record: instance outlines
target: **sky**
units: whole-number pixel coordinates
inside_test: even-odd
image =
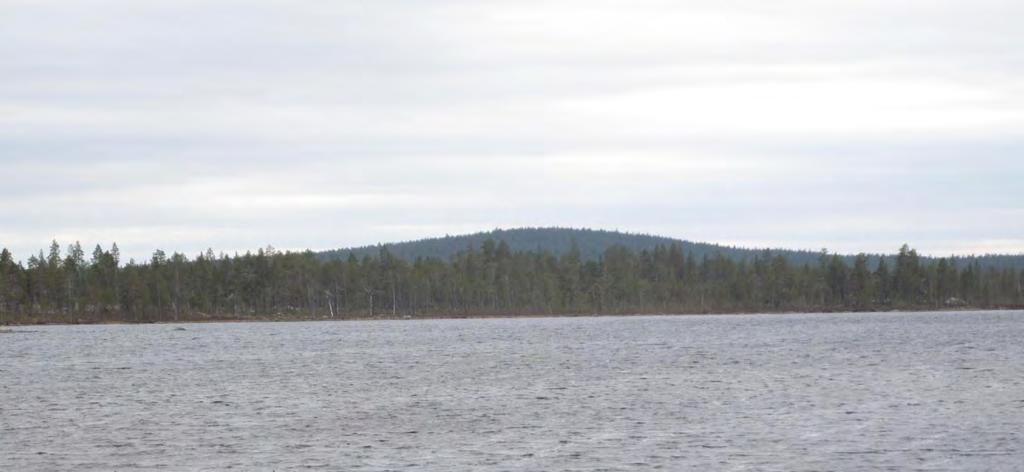
[[[1024,251],[1024,1],[627,0],[383,0],[365,1],[227,0],[0,0],[0,244],[23,260],[56,239],[64,245],[77,240],[88,248],[117,242],[125,258],[145,259],[157,248],[193,255],[207,248],[231,253],[270,245],[282,249],[324,249],[522,226],[572,226],[639,232],[733,245],[859,252],[891,252],[905,242],[931,255]]]

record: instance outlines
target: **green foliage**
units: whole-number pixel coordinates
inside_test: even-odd
[[[870,256],[863,254],[848,258],[821,251],[814,262],[797,263],[784,252],[760,251],[740,260],[722,252],[696,253],[675,242],[639,249],[613,243],[596,258],[587,258],[583,249],[572,240],[562,254],[544,250],[516,250],[508,242],[485,239],[480,245],[456,252],[448,260],[435,257],[400,258],[382,245],[375,253],[325,259],[312,252],[280,252],[271,247],[243,255],[227,256],[208,251],[191,259],[157,250],[147,262],[122,264],[115,244],[109,252],[97,246],[87,261],[78,242],[70,246],[64,256],[55,241],[48,252],[31,257],[26,266],[14,261],[7,250],[0,251],[0,322],[45,322],[160,321],[218,319],[278,319],[445,315],[748,312],[867,310],[939,308],[948,306],[1001,307],[1024,305],[1024,271],[982,265],[979,260],[968,261],[961,270],[956,261],[923,259],[905,245],[892,262],[882,257],[872,269]]]

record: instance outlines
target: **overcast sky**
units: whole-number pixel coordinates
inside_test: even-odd
[[[264,246],[322,249],[519,226],[586,226],[740,245],[890,252],[906,241],[926,253],[1024,252],[1024,1],[862,0],[553,1],[517,0],[298,1],[294,0],[0,0],[0,243],[23,259],[50,242],[118,243],[124,255],[144,259],[157,247],[192,255],[207,247],[231,252]]]

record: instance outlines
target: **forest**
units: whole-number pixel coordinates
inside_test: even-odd
[[[677,245],[688,256],[696,256],[697,260],[720,255],[735,261],[750,260],[763,255],[764,249],[769,249],[772,256],[783,256],[793,265],[816,264],[820,259],[821,251],[780,248],[748,248],[694,241],[647,234],[584,228],[552,227],[522,227],[507,229],[498,229],[470,234],[456,235],[385,244],[392,255],[411,262],[418,258],[436,257],[446,261],[469,248],[479,248],[487,240],[504,241],[512,252],[528,251],[549,252],[558,258],[573,250],[578,251],[583,261],[595,261],[601,258],[609,247],[621,246],[633,252],[652,251],[657,247]],[[976,263],[985,268],[1024,270],[1024,254],[986,254],[970,256],[952,256],[946,260],[961,269]],[[376,245],[324,251],[316,254],[324,259],[345,258],[352,253],[360,259],[364,256],[376,256],[380,251],[380,244]],[[874,271],[884,254],[866,253],[869,268]],[[841,255],[842,259],[851,267],[856,261],[856,255]],[[922,256],[918,258],[921,264],[938,263],[936,258]]]
[[[549,252],[558,258],[572,250],[577,250],[583,261],[597,260],[603,256],[607,248],[618,245],[635,252],[654,249],[658,246],[678,245],[687,254],[692,253],[699,258],[719,253],[731,259],[739,259],[756,255],[759,250],[684,240],[654,235],[584,228],[546,227],[524,227],[508,229],[498,229],[470,234],[455,235],[386,244],[388,251],[393,255],[412,262],[419,257],[435,257],[447,260],[468,248],[479,248],[488,239],[505,242],[512,252],[527,251]],[[350,253],[358,257],[378,255],[380,244],[320,252],[323,258],[346,258]],[[800,263],[815,262],[819,254],[813,251],[799,251],[784,249],[773,249],[773,253],[785,255],[791,262]]]
[[[788,257],[766,250],[739,261],[719,253],[697,256],[675,243],[637,251],[615,244],[595,259],[585,259],[575,245],[560,256],[544,250],[512,251],[506,242],[488,239],[478,246],[457,252],[449,258],[424,257],[408,260],[394,256],[384,245],[371,255],[325,258],[313,252],[281,252],[270,247],[246,254],[218,255],[211,250],[193,257],[157,250],[147,262],[122,261],[116,244],[107,249],[97,246],[88,257],[78,242],[63,249],[57,242],[24,263],[15,260],[7,249],[0,250],[0,324],[259,320],[605,314],[796,312],[1024,307],[1024,269],[985,267],[977,260],[925,259],[905,244],[895,255],[881,257],[872,265],[867,255],[843,256],[822,251],[813,263],[794,264]]]

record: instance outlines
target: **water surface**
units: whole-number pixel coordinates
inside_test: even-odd
[[[0,470],[442,470],[1021,470],[1024,458],[1024,312],[855,314],[646,317],[27,327],[0,336]]]

